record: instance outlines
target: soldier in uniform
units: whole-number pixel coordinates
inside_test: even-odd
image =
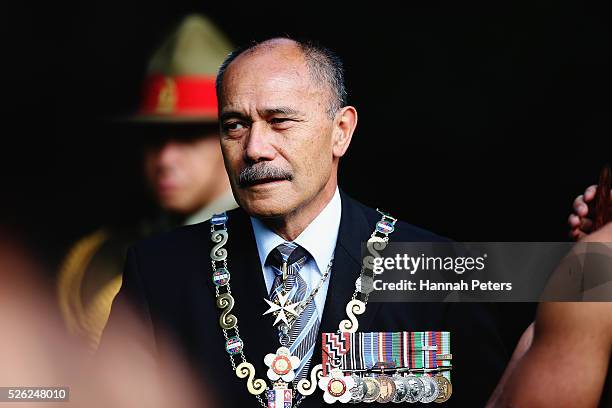
[[[77,241],[70,250],[60,269],[58,280],[58,294],[60,307],[69,332],[85,339],[94,351],[97,347],[100,336],[109,316],[111,304],[121,285],[124,259],[127,248],[135,241],[154,232],[164,231],[176,226],[196,223],[209,219],[210,215],[237,207],[231,191],[219,144],[216,95],[214,82],[217,69],[232,48],[229,42],[209,20],[199,15],[188,15],[153,55],[149,63],[140,110],[128,120],[138,123],[144,133],[143,160],[144,173],[161,214],[154,219],[140,220],[132,225],[119,228],[101,228]]]

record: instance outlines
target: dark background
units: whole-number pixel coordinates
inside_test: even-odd
[[[247,3],[175,1],[164,4],[147,1],[89,1],[82,5],[3,6],[2,110],[4,114],[0,170],[0,221],[25,238],[53,269],[72,241],[102,225],[137,218],[147,199],[140,177],[138,138],[124,127],[108,123],[107,119],[131,112],[137,107],[147,58],[186,12],[200,11],[212,18],[236,45],[276,34],[313,38],[337,51],[345,61],[350,102],[359,109],[359,124],[351,148],[341,167],[340,184],[349,194],[373,207],[385,208],[404,220],[461,241],[566,241],[566,221],[574,197],[595,181],[602,164],[612,159],[611,36],[607,10],[578,3],[539,2],[498,4],[449,5],[437,3],[399,8],[392,4],[343,5],[304,3]]]

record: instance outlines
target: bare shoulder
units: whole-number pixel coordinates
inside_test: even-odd
[[[591,341],[598,339],[612,343],[612,302],[546,302],[539,305],[536,317],[535,332],[535,338],[552,336],[558,340],[570,336],[574,333],[579,336],[588,333]],[[558,337],[560,333],[564,333],[562,337]]]
[[[530,357],[534,358],[534,362],[540,369],[546,366],[555,368],[554,375],[551,371],[551,378],[562,376],[570,376],[579,372],[585,380],[584,388],[591,388],[591,392],[586,393],[591,396],[600,392],[603,380],[606,376],[607,366],[610,359],[612,347],[612,302],[549,302],[540,304],[536,315],[533,344],[531,349]],[[585,360],[583,354],[588,352],[589,358]],[[562,381],[558,377],[556,381]]]
[[[489,406],[502,407],[574,407],[579,400],[581,407],[598,407],[607,373],[612,341],[612,303],[589,303],[551,302],[539,304],[535,325],[533,342],[526,353],[522,356],[504,382],[494,400]]]
[[[612,243],[612,222],[608,222],[606,225],[599,229],[595,232],[585,237],[581,242],[599,242]]]

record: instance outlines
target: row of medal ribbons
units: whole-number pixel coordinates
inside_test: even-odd
[[[344,371],[366,371],[378,367],[386,367],[392,369],[440,369],[451,365],[450,332],[430,331],[420,332],[364,332],[350,333],[346,332],[334,333],[322,333],[322,350],[323,376],[327,375],[333,368],[338,368]],[[450,380],[450,373],[446,373],[447,379]]]
[[[329,403],[339,402],[443,402],[449,399],[452,390],[450,374],[452,354],[450,348],[450,332],[430,331],[421,332],[391,332],[323,333],[322,342],[323,377],[319,382],[319,386],[324,392],[324,400]],[[392,375],[384,375],[385,370],[390,374],[396,372]]]

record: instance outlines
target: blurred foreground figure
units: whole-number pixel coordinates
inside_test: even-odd
[[[612,378],[608,367],[612,356],[612,302],[547,302],[539,305],[535,321],[524,333],[500,382],[488,403],[487,407],[612,407]],[[570,224],[573,229],[571,235],[583,243],[605,243],[584,252],[585,263],[589,256],[609,263],[612,269],[612,223],[609,218],[610,200],[609,188],[610,180],[610,169],[604,169],[598,186],[590,186],[585,195],[577,198],[574,207],[577,213],[570,216]],[[597,213],[589,213],[587,202],[598,209]],[[609,291],[609,282],[604,282],[601,287]],[[595,217],[595,223],[588,217]],[[595,228],[600,228],[588,235]]]
[[[103,329],[108,319],[111,304],[121,285],[121,274],[127,249],[132,243],[150,234],[167,230],[177,226],[202,222],[216,213],[237,207],[231,191],[219,144],[216,97],[214,84],[216,71],[232,47],[224,37],[204,16],[190,15],[184,19],[177,29],[153,56],[149,64],[140,111],[128,120],[138,126],[144,137],[143,156],[144,173],[155,200],[161,211],[159,216],[152,220],[140,220],[129,226],[100,229],[78,241],[70,251],[60,271],[58,283],[58,292],[61,311],[70,332],[86,339],[92,349],[96,349]]]
[[[125,314],[120,324],[122,334],[110,335],[103,358],[92,357],[86,345],[80,339],[67,335],[50,291],[41,285],[40,267],[34,261],[34,257],[22,246],[0,230],[0,321],[2,329],[0,340],[0,387],[69,387],[69,402],[48,402],[16,404],[25,407],[38,406],[48,408],[54,407],[123,408],[141,407],[162,408],[173,406],[182,407],[199,407],[216,406],[208,395],[204,401],[201,383],[197,386],[180,359],[169,344],[164,345],[163,359],[154,362],[132,339],[143,335],[135,317]]]

